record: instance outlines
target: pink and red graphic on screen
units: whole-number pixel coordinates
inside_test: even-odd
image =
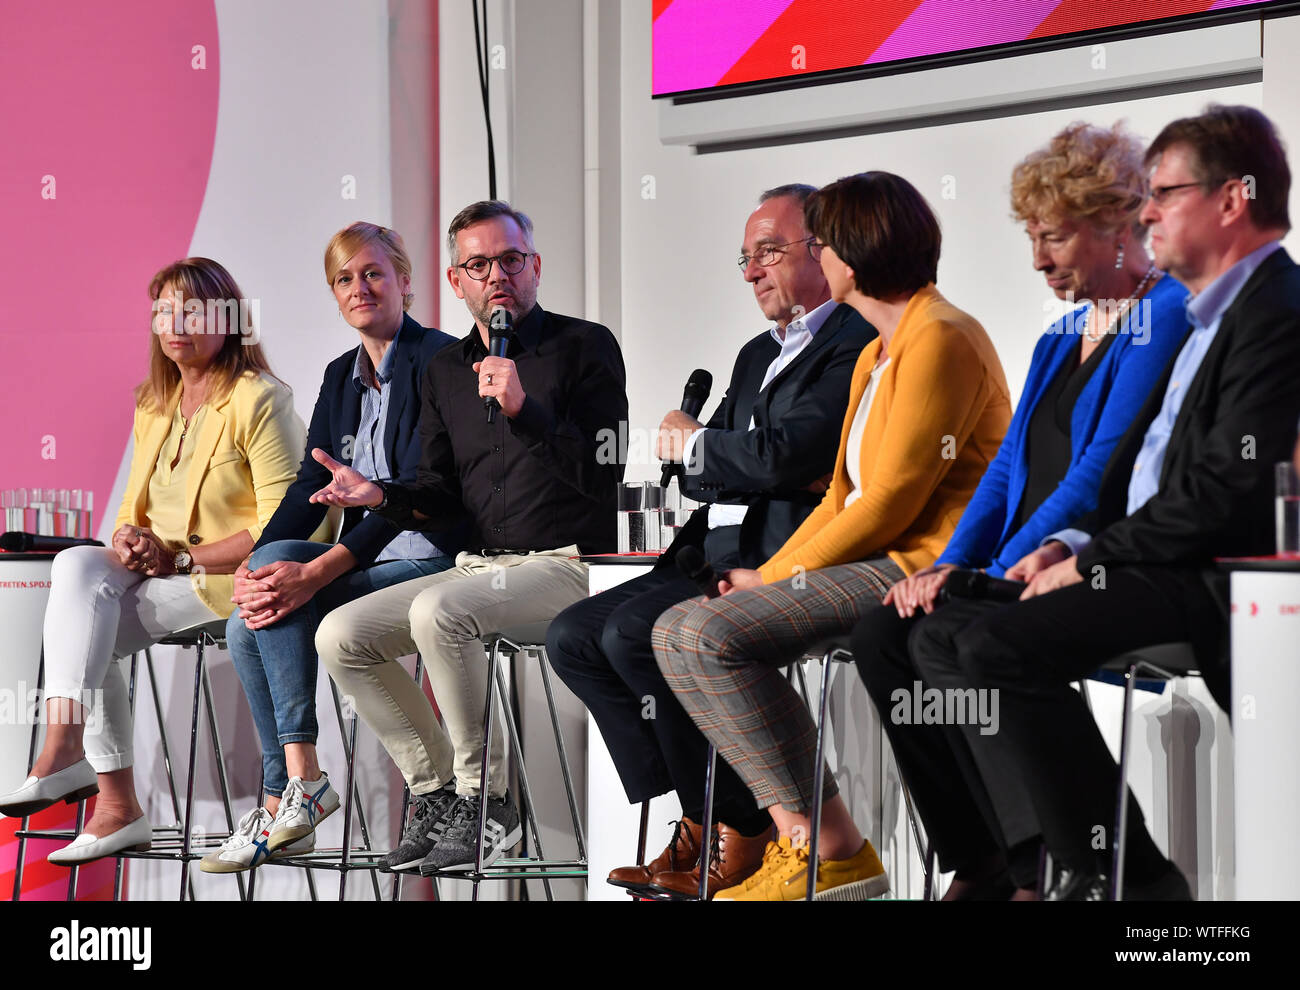
[[[990,0],[978,4],[954,0],[719,0],[653,0],[653,94],[660,95],[943,54],[1253,4],[1260,0],[1152,0],[1136,6],[1129,0]]]
[[[0,311],[5,386],[0,392],[4,476],[0,487],[91,488],[95,494],[96,527],[103,516],[115,517],[117,506],[106,504],[130,434],[133,409],[132,387],[147,375],[150,322],[149,280],[156,270],[189,252],[212,161],[219,91],[218,30],[213,0],[177,3],[160,0],[79,0],[52,8],[39,4],[7,4],[0,43],[0,123],[6,138],[0,166],[0,266],[6,277],[5,303]],[[63,898],[69,871],[48,865],[43,857],[62,843],[30,842],[24,879],[24,899]],[[112,897],[112,860],[82,870],[78,894],[83,898]],[[0,820],[0,896],[11,891],[14,863],[13,818]],[[60,804],[33,819],[34,828],[70,828],[73,808]],[[201,44],[204,68],[195,68]]]

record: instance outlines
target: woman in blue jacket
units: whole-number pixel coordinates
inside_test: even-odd
[[[889,717],[900,689],[910,695],[920,680],[906,647],[915,623],[938,606],[940,592],[954,568],[981,569],[994,576],[1027,581],[1031,564],[1023,560],[1048,536],[1066,528],[1095,507],[1102,474],[1115,448],[1186,336],[1185,288],[1153,267],[1144,248],[1145,233],[1137,218],[1146,196],[1142,145],[1119,126],[1107,130],[1076,122],[1016,166],[1012,179],[1012,208],[1030,236],[1034,265],[1058,299],[1083,302],[1047,330],[1036,346],[1023,393],[1006,436],[938,561],[893,586],[880,607],[869,611],[854,630],[851,641],[856,663],[883,720],[898,762],[944,870],[957,872],[946,896],[950,899],[1034,897],[1038,858],[1038,828],[1028,798],[1015,780],[984,780],[980,793],[967,793],[961,782],[980,779],[955,726],[897,724]]]

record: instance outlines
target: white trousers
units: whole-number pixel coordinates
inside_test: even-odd
[[[110,548],[80,546],[61,551],[53,561],[50,595],[44,621],[45,697],[71,698],[86,706],[85,754],[96,772],[104,773],[133,765],[133,724],[127,684],[130,669],[119,661],[175,632],[219,619],[195,593],[189,576],[146,577],[124,567]]]

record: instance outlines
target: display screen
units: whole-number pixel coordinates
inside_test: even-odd
[[[955,0],[653,0],[653,94],[658,96],[873,66],[897,66],[913,60],[947,56],[1053,38],[1239,8],[1265,8],[1281,5],[1286,0],[1145,0],[987,0],[978,3]]]

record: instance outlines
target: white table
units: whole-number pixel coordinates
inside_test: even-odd
[[[1300,844],[1296,840],[1296,828],[1300,821],[1300,775],[1295,768],[1300,755],[1300,570],[1300,561],[1263,560],[1255,562],[1232,561],[1231,596],[1232,711],[1234,743],[1234,794],[1236,894],[1238,900],[1294,900],[1300,887]]]
[[[0,794],[19,787],[26,778],[30,753],[32,701],[36,697],[45,609],[49,596],[53,556],[46,554],[0,553],[0,628],[5,632],[5,648],[0,657]]]
[[[587,792],[588,879],[587,896],[589,900],[629,901],[626,891],[606,883],[610,870],[634,864],[641,806],[629,804],[622,784],[595,720],[588,713]],[[653,565],[653,557],[642,562],[592,563],[589,569],[589,593],[595,595],[650,571]],[[669,823],[680,817],[680,805],[674,792],[652,800],[647,836],[647,855],[656,856],[669,837]]]

